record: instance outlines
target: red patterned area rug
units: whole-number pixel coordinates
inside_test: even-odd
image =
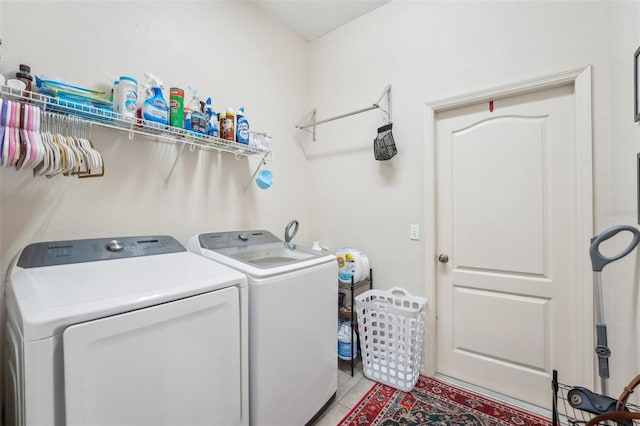
[[[407,426],[429,425],[450,426],[466,425],[475,426],[500,426],[507,425],[530,426],[547,426],[552,424],[550,420],[448,384],[432,378],[421,375],[412,391],[407,393],[379,383],[375,384],[352,410],[337,426],[362,426],[367,425],[394,426],[398,425]]]

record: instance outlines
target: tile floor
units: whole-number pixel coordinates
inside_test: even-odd
[[[356,405],[368,390],[372,387],[375,382],[364,377],[362,370],[362,364],[359,358],[354,367],[354,376],[351,378],[350,363],[347,361],[338,360],[338,378],[337,382],[338,386],[336,396],[333,402],[313,424],[313,426],[336,426],[341,419]]]

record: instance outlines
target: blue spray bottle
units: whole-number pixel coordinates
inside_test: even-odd
[[[210,97],[205,101],[206,107],[206,117],[208,121],[207,129],[206,134],[215,137],[219,137],[218,119],[218,115],[212,108],[212,101]]]
[[[236,135],[236,140],[238,143],[249,144],[250,137],[249,128],[249,124],[244,114],[244,107],[240,107],[237,114]]]
[[[146,71],[145,76],[147,80],[146,84],[144,84],[146,96],[147,96],[142,106],[142,118],[145,120],[158,123],[164,125],[168,125],[169,121],[169,109],[162,93],[163,85],[159,78]]]

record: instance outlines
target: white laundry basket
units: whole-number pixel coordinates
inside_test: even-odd
[[[368,378],[406,392],[411,391],[418,379],[421,360],[426,302],[426,298],[411,295],[404,289],[395,287],[390,290],[368,290],[355,298],[364,375]]]

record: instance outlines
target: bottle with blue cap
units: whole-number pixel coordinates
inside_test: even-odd
[[[147,81],[144,85],[146,96],[146,98],[141,108],[141,117],[145,120],[165,125],[169,125],[169,107],[162,93],[163,85],[161,80],[153,74],[146,72],[145,75]]]
[[[205,134],[215,137],[219,137],[218,118],[218,114],[213,110],[211,97],[208,97],[205,103],[206,107],[206,111],[205,115],[208,121],[207,129]]]
[[[238,143],[249,144],[250,136],[249,129],[249,125],[248,121],[245,116],[245,107],[240,107],[237,114],[236,135],[236,140]]]
[[[339,327],[338,332],[338,356],[340,359],[347,360],[356,359],[358,351],[357,345],[353,345],[352,336],[352,325],[349,319],[344,319],[344,320]]]
[[[135,119],[137,110],[137,80],[128,76],[120,76],[117,92],[118,94],[118,112],[128,119]]]

